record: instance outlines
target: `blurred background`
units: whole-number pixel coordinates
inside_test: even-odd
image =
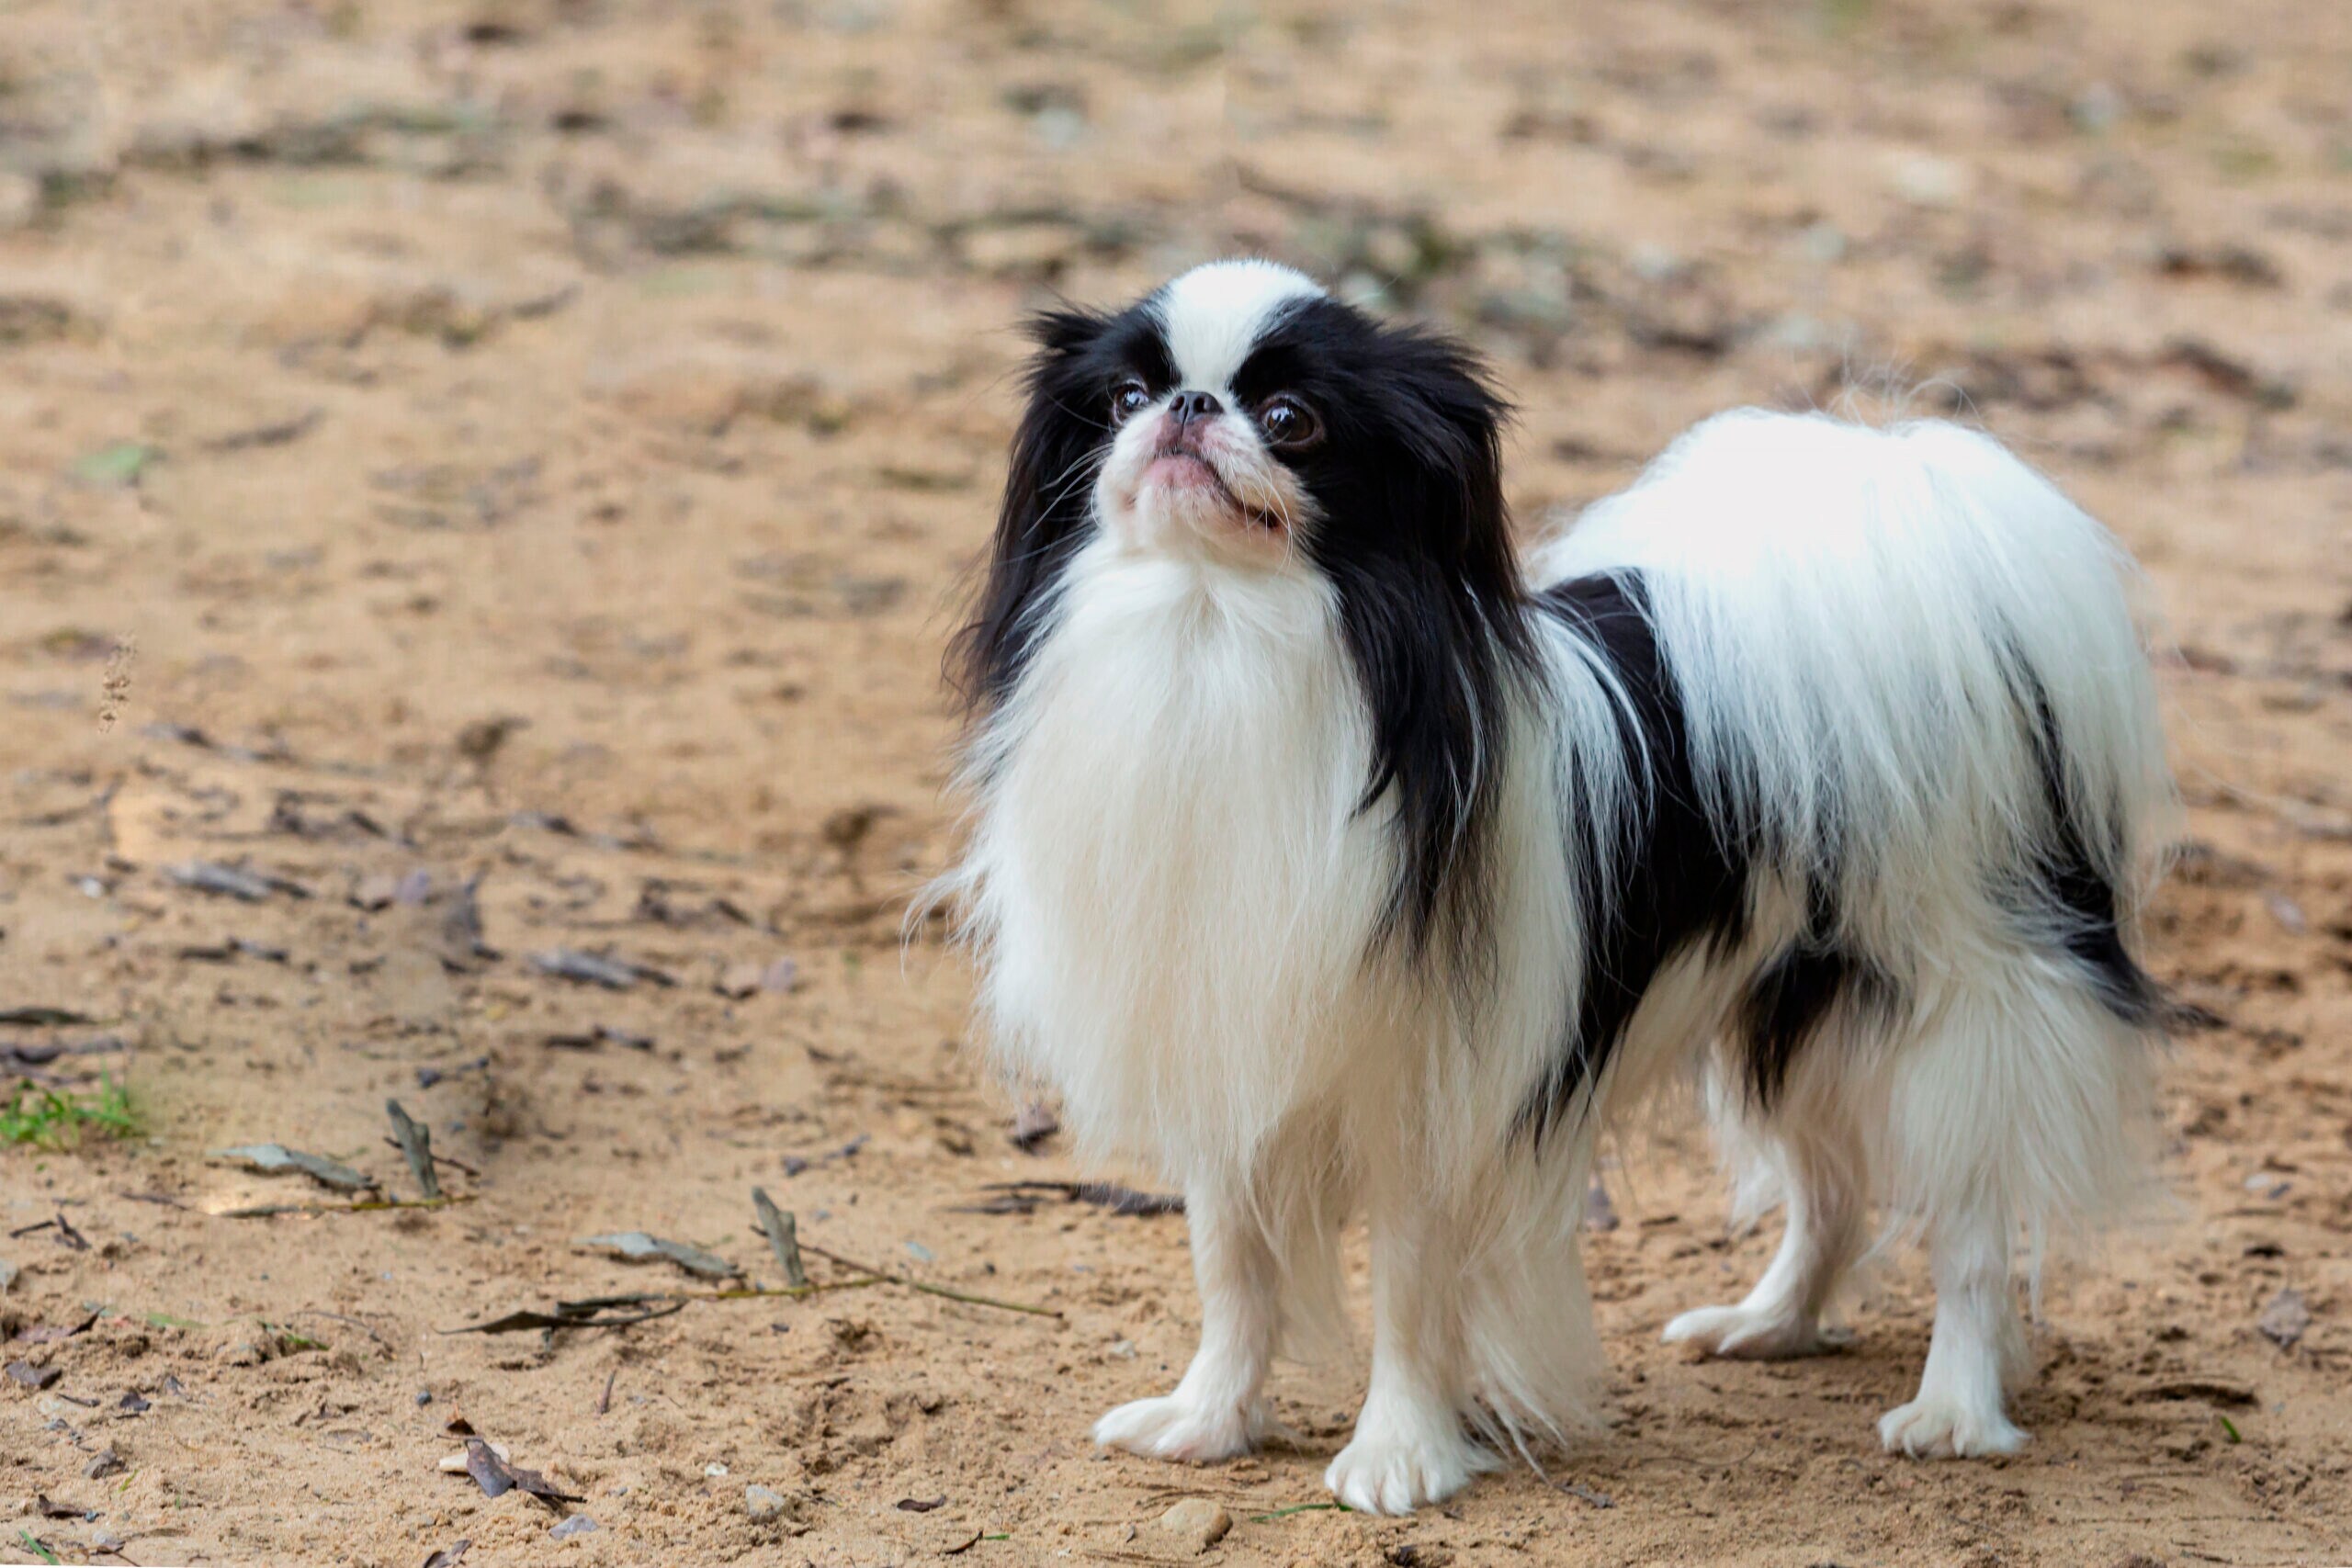
[[[604,1530],[567,1550],[784,1556],[795,1528],[849,1552],[942,1550],[968,1527],[1011,1555],[1117,1545],[1170,1485],[1277,1507],[1317,1495],[1311,1451],[1202,1481],[1086,1459],[1083,1420],[1182,1360],[1193,1306],[1175,1221],[951,1213],[987,1178],[1071,1173],[1054,1134],[1006,1143],[1007,1099],[961,1052],[965,977],[925,930],[901,964],[899,914],[953,843],[940,651],[992,515],[1028,309],[1124,300],[1203,258],[1259,252],[1476,343],[1518,405],[1509,488],[1529,529],[1621,484],[1683,425],[1731,403],[1951,413],[1983,423],[2054,475],[2142,555],[2179,648],[2165,664],[2192,846],[2157,918],[2159,971],[2224,1022],[2183,1048],[2166,1109],[2194,1226],[2056,1303],[2059,1365],[2027,1405],[2040,1465],[1928,1473],[1883,1461],[1868,1434],[1924,1346],[1924,1297],[1902,1292],[1858,1355],[1782,1383],[1652,1358],[1656,1323],[1755,1269],[1762,1240],[1725,1240],[1702,1145],[1650,1169],[1594,1263],[1630,1426],[1588,1476],[1620,1504],[1605,1513],[1521,1475],[1474,1496],[1469,1522],[1244,1521],[1227,1552],[1333,1561],[1477,1539],[1570,1558],[1563,1517],[1628,1561],[1829,1547],[1974,1563],[2197,1540],[2229,1562],[2337,1546],[2352,1441],[2316,1413],[2352,1353],[2352,8],[2332,0],[1678,0],[1645,5],[838,0],[27,0],[0,11],[0,997],[100,1021],[17,1029],[18,1082],[73,1096],[121,1075],[139,1110],[136,1135],[0,1152],[11,1230],[67,1205],[93,1251],[12,1238],[11,1334],[102,1301],[193,1326],[100,1327],[44,1349],[92,1399],[175,1381],[204,1393],[114,1433],[51,1391],[0,1406],[0,1447],[53,1493],[96,1494],[85,1438],[147,1451],[106,1518],[29,1526],[62,1553],[178,1530],[159,1554],[537,1550],[548,1521],[433,1472],[452,1403],[574,1482]],[[1057,1330],[879,1293],[852,1314],[706,1315],[526,1354],[432,1328],[641,1279],[570,1250],[574,1230],[661,1229],[759,1257],[741,1193],[763,1179],[849,1251],[1058,1304]],[[470,1169],[465,1214],[224,1222],[208,1213],[253,1198],[206,1150],[273,1139],[400,1173],[379,1141],[392,1092]],[[1283,1396],[1311,1450],[1353,1398],[1338,1374]],[[299,1355],[265,1328],[296,1306],[337,1314]],[[2308,1320],[2282,1340],[2256,1321],[2288,1291]],[[761,1518],[746,1478],[792,1501]]]

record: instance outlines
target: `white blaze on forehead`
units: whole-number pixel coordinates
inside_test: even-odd
[[[1261,333],[1290,302],[1324,293],[1312,279],[1291,268],[1261,259],[1211,262],[1178,276],[1162,290],[1157,305],[1164,336],[1182,387],[1226,390]]]

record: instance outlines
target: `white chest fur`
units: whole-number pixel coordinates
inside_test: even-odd
[[[1133,557],[1100,542],[1074,563],[1053,632],[980,746],[981,812],[962,881],[984,964],[982,1001],[999,1054],[1062,1090],[1071,1123],[1087,1145],[1157,1158],[1177,1172],[1243,1158],[1288,1111],[1322,1092],[1340,1067],[1351,1015],[1363,1007],[1364,957],[1391,865],[1375,816],[1355,809],[1365,775],[1366,728],[1325,585],[1306,573],[1238,573],[1193,563]]]

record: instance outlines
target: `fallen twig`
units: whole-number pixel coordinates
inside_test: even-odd
[[[983,1190],[1001,1195],[984,1204],[967,1206],[956,1212],[989,1213],[1027,1213],[1046,1196],[1058,1196],[1069,1201],[1101,1207],[1120,1215],[1145,1216],[1184,1213],[1184,1201],[1181,1195],[1149,1193],[1110,1183],[1042,1179],[988,1184]]]
[[[1027,1314],[1059,1318],[1064,1315],[1059,1310],[965,1292],[919,1280],[902,1273],[894,1275],[870,1265],[858,1262],[809,1243],[802,1242],[801,1250],[817,1255],[843,1268],[871,1275],[921,1292],[963,1303]]]
[[[407,1210],[434,1210],[475,1201],[475,1195],[467,1193],[425,1200],[379,1199],[344,1204],[318,1203],[262,1205],[217,1212],[212,1217],[245,1219],[290,1214],[332,1214]]]

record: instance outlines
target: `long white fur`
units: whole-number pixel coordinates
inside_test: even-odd
[[[1532,581],[1636,567],[1690,716],[1702,788],[1757,802],[1799,844],[1833,820],[1865,852],[1839,864],[1849,939],[1898,981],[1907,1010],[1892,1022],[1839,1013],[1798,1060],[1770,1120],[1753,1120],[1718,1045],[1739,984],[1800,925],[1797,894],[1772,892],[1738,954],[1677,960],[1654,984],[1594,1104],[1536,1154],[1513,1123],[1574,1014],[1583,921],[1564,801],[1584,802],[1606,857],[1645,782],[1620,745],[1614,683],[1588,647],[1545,622],[1543,680],[1518,691],[1492,864],[1497,984],[1473,1001],[1382,956],[1375,938],[1394,865],[1383,812],[1356,810],[1370,741],[1327,586],[1295,555],[1240,561],[1136,525],[1106,468],[1097,534],[1074,558],[1029,669],[972,743],[973,832],[952,879],[980,966],[979,1013],[1007,1068],[1054,1085],[1087,1156],[1149,1160],[1188,1193],[1203,1317],[1201,1350],[1177,1390],[1105,1416],[1098,1440],[1195,1461],[1241,1452],[1269,1430],[1262,1382],[1282,1341],[1326,1339],[1340,1320],[1340,1233],[1358,1214],[1373,1224],[1374,1371],[1356,1433],[1326,1478],[1351,1507],[1397,1513],[1446,1495],[1493,1460],[1465,1427],[1521,1446],[1591,1422],[1595,1350],[1576,1230],[1595,1133],[1661,1083],[1705,1079],[1749,1200],[1790,1205],[1784,1254],[1746,1303],[1679,1318],[1668,1333],[1723,1354],[1803,1354],[1828,1345],[1820,1314],[1880,1207],[1930,1245],[1939,1306],[1920,1396],[1882,1423],[1888,1446],[1927,1454],[2004,1451],[2023,1439],[2002,1410],[2023,1346],[2008,1280],[2014,1228],[2041,1236],[2123,1206],[2143,1170],[2146,1043],[2098,1008],[2078,977],[2018,938],[1984,876],[2031,839],[2042,784],[2000,684],[2006,647],[2041,681],[2062,734],[2075,812],[2120,847],[2104,868],[2135,908],[2168,792],[2153,699],[2116,547],[2098,526],[1988,438],[1944,424],[1872,431],[1823,418],[1745,412],[1712,420],[1530,560]],[[1312,284],[1260,263],[1176,283],[1160,304],[1186,383],[1222,390],[1267,314]]]

